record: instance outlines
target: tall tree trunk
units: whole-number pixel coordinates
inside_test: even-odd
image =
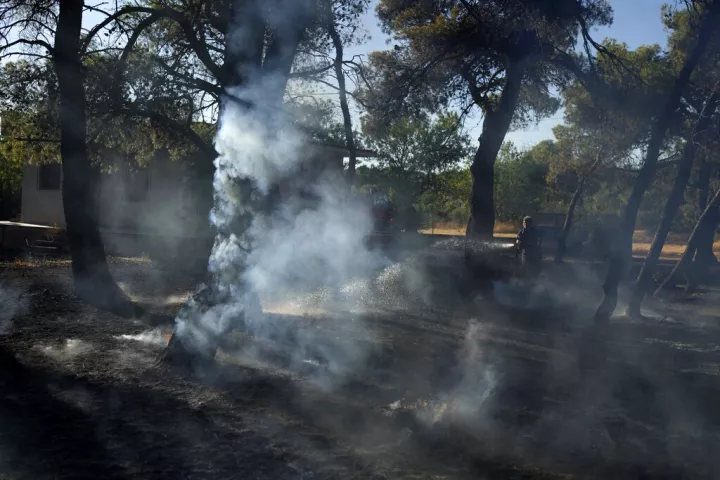
[[[663,110],[652,129],[644,162],[636,179],[622,219],[617,247],[611,255],[604,285],[604,299],[597,309],[595,316],[596,322],[605,322],[609,320],[617,305],[618,290],[620,282],[625,275],[632,259],[632,244],[637,215],[644,195],[654,178],[661,146],[668,128],[678,106],[682,93],[688,85],[690,78],[707,46],[714,29],[720,7],[720,2],[716,0],[708,8],[699,30],[697,42],[674,83]]]
[[[628,307],[627,314],[632,317],[640,317],[642,302],[651,283],[653,274],[677,211],[684,200],[684,193],[691,174],[695,155],[698,149],[698,135],[703,133],[707,128],[716,109],[716,105],[720,97],[720,93],[714,92],[707,101],[685,145],[675,179],[665,205],[663,213],[654,238],[639,275],[636,280],[633,292]]]
[[[689,266],[697,247],[697,242],[701,231],[707,223],[712,221],[713,217],[717,216],[720,209],[720,188],[718,188],[713,197],[703,212],[696,224],[686,244],[684,252],[682,256],[664,282],[655,291],[656,296],[664,289],[668,288],[673,281],[685,268]]]
[[[717,211],[711,211],[699,225],[699,230],[691,250],[683,254],[684,261],[673,269],[673,274],[665,278],[660,289],[674,288],[682,275],[686,278],[686,291],[690,293],[697,285],[697,281],[706,273],[708,268],[717,264],[713,249],[714,238],[720,216]],[[705,210],[711,197],[709,177],[699,183],[701,193],[698,196],[698,204],[701,214]],[[705,163],[698,174],[706,177],[710,176],[711,164]],[[716,169],[719,177],[720,169]]]
[[[88,154],[86,136],[86,103],[84,85],[85,78],[80,56],[81,28],[84,4],[83,0],[64,0],[60,3],[54,44],[53,61],[58,79],[60,102],[60,150],[63,167],[62,196],[66,222],[66,231],[71,254],[75,292],[83,300],[99,308],[108,309],[124,316],[140,315],[140,309],[127,298],[114,281],[108,269],[105,253],[98,226],[98,202],[99,170],[92,167]]]
[[[693,292],[702,280],[707,277],[710,267],[718,265],[718,261],[713,251],[715,234],[720,220],[720,213],[716,210],[712,210],[701,225],[695,245],[695,251],[692,257],[692,261],[685,270],[686,286],[685,290],[688,294]],[[709,170],[715,168],[716,179],[720,180],[720,166],[714,164]],[[706,207],[709,196],[707,193],[710,189],[709,184],[709,180],[710,174],[708,173],[706,194],[704,198]]]
[[[567,240],[571,229],[575,211],[583,193],[586,181],[586,177],[582,177],[578,181],[576,189],[571,198],[562,229],[558,237],[555,258],[555,263],[562,263],[567,250]]]
[[[697,200],[698,210],[701,214],[706,207],[710,197],[710,177],[712,173],[712,169],[713,165],[708,161],[706,152],[698,155],[698,162],[697,179],[696,183],[698,191],[697,194]]]
[[[247,85],[252,82],[263,87],[262,104],[244,105],[249,111],[259,109],[258,115],[264,115],[269,111],[278,111],[281,107],[292,63],[305,28],[309,23],[310,17],[296,19],[292,27],[276,28],[272,31],[272,42],[263,49],[261,41],[266,38],[266,27],[272,30],[273,24],[264,16],[257,0],[250,2],[236,2],[238,8],[233,9],[233,17],[226,38],[225,88]],[[248,313],[262,311],[258,295],[246,285],[242,285],[244,297],[243,312],[219,328],[211,331],[201,325],[189,325],[172,336],[163,356],[162,360],[178,365],[201,366],[213,360],[223,335],[241,324]],[[251,248],[255,240],[248,231],[252,214],[264,210],[270,200],[264,197],[256,198],[250,195],[253,188],[252,181],[244,178],[235,178],[237,193],[243,199],[241,203],[251,206],[247,211],[234,212],[232,219],[220,225],[216,242],[235,235],[241,238],[243,243]],[[227,289],[217,288],[222,277],[231,277],[238,282],[243,282],[239,274],[245,266],[232,264],[215,272],[210,286],[185,305],[185,313],[178,314],[189,318],[187,323],[199,321],[197,317],[203,314],[202,309],[227,301]],[[231,102],[236,102],[238,98],[225,94],[221,102],[221,115]],[[244,33],[245,43],[237,43],[236,32]]]
[[[717,216],[714,216],[709,219],[705,226],[699,234],[696,251],[693,259],[693,263],[706,266],[713,266],[719,264],[713,250],[715,232],[717,228],[718,220]]]
[[[689,294],[694,292],[696,289],[708,275],[710,267],[714,266],[718,263],[713,251],[714,241],[714,237],[718,222],[718,212],[716,210],[711,212],[706,221],[701,226],[695,245],[695,251],[691,262],[687,267],[685,271],[686,283],[685,292]]]
[[[507,69],[505,83],[498,104],[493,108],[486,112],[477,150],[470,168],[472,179],[472,187],[470,201],[470,217],[466,232],[468,236],[492,238],[493,234],[495,218],[494,193],[494,165],[499,151],[510,126],[518,101],[524,74],[523,62],[517,62],[511,64]]]
[[[329,11],[328,31],[333,43],[336,53],[334,61],[334,67],[338,83],[340,106],[342,112],[346,144],[349,154],[349,160],[347,176],[349,185],[353,186],[356,171],[357,157],[357,151],[354,136],[351,117],[348,103],[346,87],[346,81],[343,68],[344,52],[342,41],[334,23],[335,21],[332,11]]]
[[[712,221],[708,221],[705,228],[700,232],[700,236],[697,242],[697,247],[693,261],[699,265],[716,265],[718,261],[714,254],[713,249],[714,237],[718,219],[714,217]],[[698,173],[698,211],[703,212],[711,195],[710,190],[710,180],[714,165],[707,160],[706,155],[702,155],[700,167]],[[720,175],[720,168],[717,173]]]

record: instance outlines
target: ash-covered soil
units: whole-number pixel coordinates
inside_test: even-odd
[[[123,319],[84,305],[72,296],[69,263],[13,263],[0,265],[0,352],[0,479],[89,478],[248,479],[401,478],[719,478],[720,416],[720,334],[717,321],[718,292],[707,292],[670,307],[656,303],[643,323],[616,317],[607,328],[593,328],[588,320],[599,294],[597,280],[577,266],[548,272],[540,287],[531,288],[515,283],[499,282],[493,299],[471,299],[454,295],[453,266],[427,267],[427,258],[418,264],[411,260],[385,268],[373,282],[357,282],[265,301],[267,327],[260,336],[237,332],[227,336],[214,368],[204,372],[179,371],[155,362],[170,329]],[[170,321],[194,285],[192,279],[164,272],[145,261],[116,260],[111,265],[115,278],[134,299]]]

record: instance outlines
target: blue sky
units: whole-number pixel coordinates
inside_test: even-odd
[[[614,20],[612,26],[599,28],[593,30],[593,39],[600,41],[607,37],[611,37],[628,44],[629,48],[635,48],[641,45],[657,43],[664,47],[666,44],[667,34],[661,21],[661,6],[674,0],[609,0],[614,12]],[[544,120],[539,123],[524,130],[510,132],[506,138],[520,147],[530,146],[542,140],[553,138],[552,128],[563,121],[563,114],[561,110],[551,117]],[[374,7],[365,14],[363,21],[371,37],[370,41],[364,45],[347,49],[348,56],[359,54],[366,54],[373,51],[386,49],[388,40],[377,25],[377,20],[374,14]],[[469,131],[472,138],[476,139],[480,135],[481,117],[477,116],[467,120],[466,127]]]

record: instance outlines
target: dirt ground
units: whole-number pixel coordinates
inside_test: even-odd
[[[494,298],[469,301],[448,296],[446,270],[423,269],[429,287],[409,296],[407,285],[397,287],[408,265],[397,264],[380,273],[376,289],[358,296],[363,300],[344,312],[310,295],[265,305],[269,324],[284,334],[261,339],[238,333],[228,336],[212,370],[200,373],[175,370],[154,361],[166,342],[165,330],[87,307],[72,296],[69,263],[61,262],[14,262],[0,265],[0,352],[0,479],[164,478],[173,479],[336,479],[679,478],[720,478],[720,413],[720,342],[718,292],[708,290],[670,306],[656,302],[649,305],[647,321],[634,322],[618,316],[606,328],[594,328],[588,318],[600,295],[597,277],[575,265],[558,271],[548,266],[542,288],[509,283],[497,284]],[[146,261],[124,259],[110,264],[115,278],[134,299],[170,321],[194,285],[192,279],[164,272]],[[447,268],[452,259],[443,257],[437,262]]]

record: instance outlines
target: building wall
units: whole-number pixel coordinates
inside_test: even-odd
[[[197,251],[203,262],[212,242],[213,234],[209,224],[208,201],[203,201],[202,195],[211,196],[209,181],[195,178],[185,162],[173,162],[169,159],[160,157],[152,161],[148,168],[148,187],[145,197],[141,199],[133,198],[127,184],[128,180],[122,173],[104,174],[101,178],[99,201],[99,217],[100,229],[107,251],[111,254],[132,256],[146,254],[171,261],[180,258],[192,264],[186,255]],[[23,222],[65,228],[61,190],[39,190],[38,185],[38,167],[26,166],[24,170],[21,217]],[[310,164],[320,169],[325,168],[338,172],[342,170],[343,153],[311,146],[304,154]]]
[[[103,180],[100,198],[100,227],[106,249],[111,254],[130,256],[146,255],[167,263],[183,257],[183,266],[195,264],[188,256],[194,252],[201,257],[206,254],[212,242],[213,234],[209,224],[207,208],[200,207],[209,203],[200,199],[203,180],[194,178],[182,163],[175,163],[167,159],[155,159],[148,168],[149,179],[146,196],[142,199],[133,199],[130,194],[126,179],[120,174],[107,175]],[[211,195],[206,184],[205,195]]]
[[[164,234],[174,236],[187,235],[191,236],[196,235],[200,219],[192,214],[196,196],[191,183],[185,181],[186,170],[181,163],[174,164],[169,160],[158,159],[151,163],[147,171],[149,178],[145,197],[140,199],[132,197],[130,182],[121,172],[103,176],[100,197],[100,222],[102,230],[123,233],[141,232],[150,235]]]
[[[29,166],[25,165],[23,174],[21,208],[21,221],[27,223],[54,226],[61,228],[65,228],[65,221],[64,212],[62,204],[62,190],[40,190],[38,187],[38,180],[39,170],[37,166]]]

